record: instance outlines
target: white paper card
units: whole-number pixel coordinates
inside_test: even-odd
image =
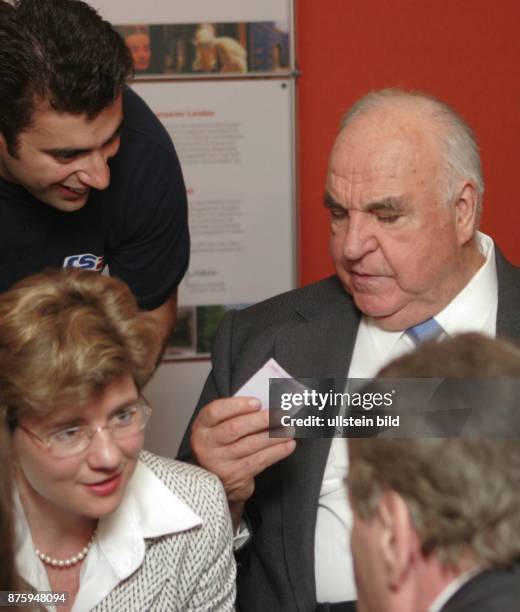
[[[256,397],[262,402],[262,409],[269,409],[269,378],[291,378],[291,376],[278,364],[274,358],[270,358],[233,396],[239,396]]]

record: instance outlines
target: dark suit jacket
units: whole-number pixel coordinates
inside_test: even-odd
[[[196,412],[213,399],[233,395],[270,357],[274,357],[281,366],[294,377],[346,378],[361,314],[335,275],[315,284],[280,295],[242,311],[227,313],[214,340],[213,367],[201,395]],[[314,536],[319,494],[331,439],[301,439],[290,457],[266,470],[256,478],[254,493],[245,507],[253,532],[252,542],[238,555],[238,607],[247,612],[263,611],[276,612],[308,612],[315,609],[316,597],[314,566]],[[520,339],[520,270],[510,265],[498,253],[499,299],[497,335]],[[179,459],[193,461],[189,443],[190,426],[181,445]]]
[[[478,574],[460,588],[446,603],[442,608],[442,612],[518,612],[520,608],[520,566],[509,569],[503,569],[499,568],[486,570]]]

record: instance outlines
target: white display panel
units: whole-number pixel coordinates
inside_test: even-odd
[[[291,287],[294,280],[293,259],[292,160],[291,101],[290,85],[285,81],[238,81],[230,82],[148,83],[134,85],[134,89],[143,97],[160,118],[169,132],[178,152],[187,187],[192,245],[190,270],[181,288],[180,299],[182,305],[255,302]]]
[[[137,83],[133,87],[147,102],[167,128],[177,148],[187,187],[192,245],[190,268],[180,288],[179,305],[194,308],[181,310],[181,316],[187,317],[190,331],[181,354],[185,356],[192,351],[200,334],[200,310],[195,307],[220,305],[222,311],[231,306],[253,303],[292,288],[295,284],[292,143],[292,83],[286,80],[244,81],[227,82]],[[207,350],[194,350],[200,354]]]

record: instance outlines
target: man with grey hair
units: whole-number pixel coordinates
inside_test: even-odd
[[[448,439],[359,439],[349,442],[350,476],[350,499],[354,517],[351,540],[358,594],[358,612],[518,612],[520,599],[520,516],[518,510],[520,502],[520,480],[517,472],[520,462],[520,446],[517,439],[502,440]]]
[[[360,612],[415,612],[422,609],[431,612],[516,612],[520,607],[520,461],[518,393],[520,380],[520,350],[506,342],[492,339],[476,334],[465,334],[441,343],[424,345],[415,352],[401,357],[385,368],[381,375],[394,379],[418,377],[439,379],[441,393],[432,399],[432,407],[442,410],[442,419],[438,419],[435,437],[395,439],[353,439],[349,441],[349,494],[353,515],[351,541]],[[467,418],[459,439],[453,439],[452,423],[459,420],[462,406],[477,418]],[[495,412],[492,424],[477,417]],[[449,393],[442,392],[442,385],[449,387]],[[499,418],[509,412],[512,418]]]
[[[241,565],[238,578],[238,605],[248,610],[352,610],[356,595],[351,558],[345,547],[352,524],[345,483],[348,472],[346,441],[340,438],[291,440],[268,437],[268,415],[253,398],[230,398],[271,356],[294,378],[370,378],[394,358],[410,350],[426,336],[448,337],[466,330],[520,339],[520,272],[504,260],[491,238],[477,231],[483,190],[478,150],[470,128],[448,105],[426,94],[385,89],[365,96],[347,113],[331,153],[326,183],[325,204],[331,216],[330,252],[337,272],[332,277],[274,298],[240,312],[229,312],[221,325],[214,344],[213,367],[181,449],[180,458],[196,461],[219,476],[224,484],[236,528],[250,539],[237,553]]]

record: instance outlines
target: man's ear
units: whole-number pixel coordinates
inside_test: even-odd
[[[6,173],[5,166],[6,160],[11,159],[17,155],[12,155],[8,148],[7,142],[3,133],[0,131],[0,174],[3,178],[7,178]]]
[[[378,513],[378,517],[381,523],[380,539],[379,544],[381,556],[385,565],[387,582],[390,589],[395,590],[401,586],[419,549],[420,544],[418,536],[412,522],[408,507],[404,499],[397,492],[389,490],[384,493],[381,498]]]
[[[3,159],[10,155],[9,150],[8,152],[7,142],[2,132],[0,132],[0,172],[2,171]]]
[[[454,203],[456,219],[456,225],[459,243],[461,246],[465,244],[473,238],[474,234],[478,227],[479,218],[478,203],[478,194],[475,185],[470,182],[466,182],[461,188]]]

